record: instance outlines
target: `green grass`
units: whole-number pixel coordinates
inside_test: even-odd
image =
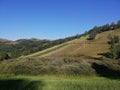
[[[120,86],[120,79],[106,78],[102,77],[90,76],[92,77],[85,76],[87,77],[83,76],[0,76],[0,90],[119,90]]]

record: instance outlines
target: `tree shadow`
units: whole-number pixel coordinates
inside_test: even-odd
[[[109,52],[105,52],[107,53],[98,53],[98,55],[101,55],[107,58],[112,58],[112,54]]]
[[[119,71],[112,69],[111,69],[103,64],[93,63],[92,64],[92,68],[95,69],[96,73],[101,76],[108,77],[119,77],[120,75],[120,71]]]
[[[44,86],[43,82],[39,81],[33,81],[22,79],[1,79],[0,82],[0,90],[39,90],[37,89],[42,90],[43,84]]]

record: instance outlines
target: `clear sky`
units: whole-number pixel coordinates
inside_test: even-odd
[[[120,0],[0,0],[0,38],[4,38],[12,40],[14,40],[26,38],[30,38],[49,39],[56,39],[83,33],[87,30],[88,30],[95,26],[103,25],[107,23],[116,22],[119,20],[120,20]]]

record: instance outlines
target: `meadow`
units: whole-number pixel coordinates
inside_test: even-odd
[[[120,79],[118,78],[109,78],[94,76],[63,76],[65,75],[57,76],[51,76],[53,75],[49,76],[48,75],[34,76],[19,76],[21,75],[15,76],[10,75],[5,76],[1,75],[3,76],[0,76],[0,90],[119,90],[120,86]]]

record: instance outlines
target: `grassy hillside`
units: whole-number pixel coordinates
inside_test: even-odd
[[[101,33],[96,35],[95,40],[87,40],[88,35],[84,36],[80,37],[82,38],[75,39],[59,45],[57,45],[51,48],[49,48],[45,50],[26,56],[29,57],[49,57],[49,58],[51,57],[64,58],[68,57],[75,58],[88,59],[93,58],[91,59],[95,58],[99,58],[103,57],[102,54],[109,52],[109,46],[107,42],[108,42],[108,38],[107,38],[109,34],[113,35],[117,35],[120,36],[120,29],[116,29],[118,30],[112,30]]]
[[[54,46],[56,45],[60,46],[58,45],[61,44],[65,42],[69,41],[82,36],[83,34],[79,35],[77,35],[61,39],[54,40],[50,40],[42,39],[44,40],[34,38],[28,39],[21,39],[14,41],[7,40],[5,39],[1,39],[0,37],[0,57],[3,57],[1,58],[0,59],[1,60],[7,59],[6,58],[1,56],[6,55],[10,56],[9,57],[9,59],[15,58],[19,58],[18,57],[27,55],[43,50]]]
[[[93,40],[88,40],[86,39],[90,36],[87,35],[83,36],[80,38],[72,40],[62,44],[57,45],[39,52],[25,56],[16,59],[0,61],[0,74],[10,74],[17,75],[21,74],[30,75],[71,75],[91,75],[110,76],[119,76],[120,74],[120,60],[110,60],[107,58],[103,56],[103,54],[109,52],[108,38],[107,40],[107,38],[109,34],[116,35],[120,36],[120,29],[116,29],[118,30],[113,30],[104,32],[96,35],[95,39]]]

